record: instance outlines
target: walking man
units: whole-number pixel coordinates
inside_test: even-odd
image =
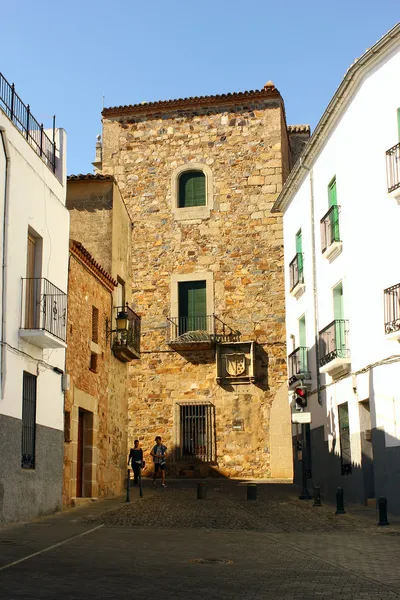
[[[140,476],[140,472],[143,464],[143,450],[139,446],[139,440],[134,440],[134,448],[131,448],[128,460],[128,467],[130,461],[131,463],[134,476],[134,486],[138,485],[138,480]]]
[[[153,448],[150,454],[153,458],[154,466],[154,471],[153,486],[156,486],[156,482],[157,472],[161,470],[162,486],[165,489],[165,471],[167,447],[161,443],[161,437],[157,436],[155,439],[156,444]]]

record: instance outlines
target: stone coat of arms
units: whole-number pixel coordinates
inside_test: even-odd
[[[246,357],[244,353],[234,353],[230,354],[226,354],[224,358],[225,358],[225,367],[228,374],[233,377],[237,377],[243,375],[246,371]]]

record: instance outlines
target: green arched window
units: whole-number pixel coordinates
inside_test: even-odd
[[[205,174],[201,171],[184,171],[179,178],[179,190],[178,207],[181,208],[199,206],[206,206],[206,179]]]

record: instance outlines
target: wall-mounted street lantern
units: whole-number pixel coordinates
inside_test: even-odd
[[[124,307],[120,307],[117,309],[116,324],[116,329],[109,329],[110,321],[107,321],[107,338],[113,333],[121,334],[117,337],[123,338],[127,333],[129,329],[129,319],[127,310],[124,309]]]

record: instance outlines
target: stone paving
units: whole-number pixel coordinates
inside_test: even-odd
[[[374,518],[348,514],[336,518],[331,507],[313,508],[311,502],[299,502],[292,486],[261,486],[257,503],[245,501],[245,489],[241,486],[213,481],[208,485],[208,500],[196,500],[196,482],[172,484],[164,491],[151,488],[146,481],[143,500],[138,498],[138,490],[132,490],[132,504],[124,504],[121,499],[94,503],[28,524],[0,529],[0,597],[9,600],[142,599],[186,599],[197,597],[207,600],[250,599],[307,600],[321,598],[325,600],[347,599],[368,600],[400,598],[400,526],[398,522],[386,528],[377,528]],[[13,562],[38,552],[35,556],[10,566]]]

